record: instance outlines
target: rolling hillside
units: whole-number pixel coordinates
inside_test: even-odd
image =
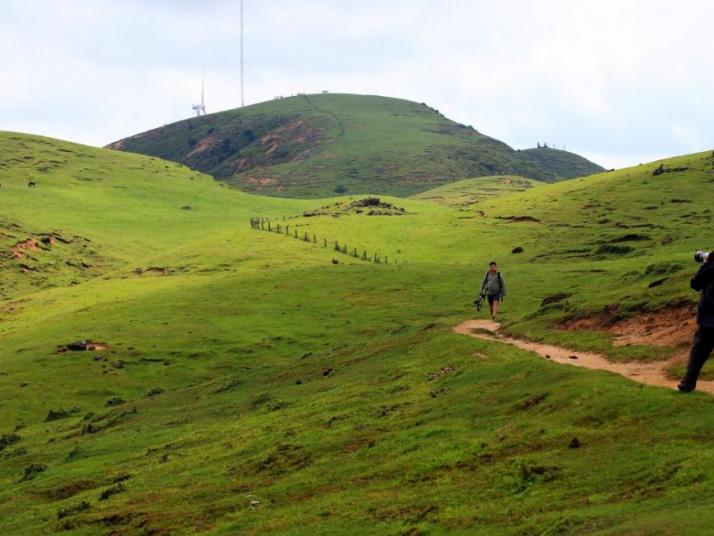
[[[453,207],[467,207],[482,201],[510,193],[519,192],[544,184],[542,182],[515,176],[494,176],[492,177],[480,177],[453,182],[412,196],[415,199],[419,199],[433,201]]]
[[[593,170],[593,164],[585,159],[567,151],[548,147],[538,147],[521,151],[521,153],[526,159],[551,171],[559,177],[570,178],[585,176],[589,175],[604,170],[598,166],[598,170]]]
[[[150,157],[98,149],[40,137],[0,132],[0,223],[2,286],[0,298],[0,530],[4,534],[413,534],[706,534],[712,524],[714,420],[710,397],[645,386],[616,375],[560,365],[499,342],[480,341],[454,334],[450,328],[474,313],[471,303],[488,260],[498,259],[510,288],[502,319],[509,334],[604,352],[614,361],[662,360],[680,352],[690,332],[675,340],[655,340],[650,329],[659,320],[680,319],[697,297],[688,287],[693,250],[707,247],[714,163],[711,153],[695,154],[590,177],[514,191],[507,182],[497,196],[481,178],[461,185],[454,195],[475,191],[479,203],[453,206],[441,201],[380,196],[378,203],[353,196],[298,200],[250,195],[177,164]],[[640,339],[619,345],[616,329],[624,323]],[[68,344],[88,340],[95,348],[72,352]],[[263,218],[263,231],[249,226],[253,217]]]
[[[406,196],[463,178],[498,174],[519,175],[548,182],[595,173],[603,169],[573,153],[552,150],[518,151],[467,126],[455,123],[425,104],[386,97],[334,94],[296,96],[181,121],[112,143],[109,148],[155,156],[179,162],[247,191],[275,196],[315,198],[344,193],[355,194],[377,193]]]

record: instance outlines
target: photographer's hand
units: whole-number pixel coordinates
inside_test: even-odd
[[[700,266],[699,270],[691,280],[690,285],[693,290],[701,291],[709,285],[714,279],[714,262],[706,262]]]

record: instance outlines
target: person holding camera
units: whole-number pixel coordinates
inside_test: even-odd
[[[479,297],[476,302],[480,306],[480,299],[485,296],[488,300],[491,319],[495,320],[498,313],[500,303],[504,298],[506,294],[506,290],[505,283],[501,274],[498,270],[497,263],[493,260],[489,265],[489,269],[485,274]]]
[[[690,282],[691,288],[701,293],[697,313],[697,329],[692,344],[689,360],[685,374],[678,386],[679,392],[691,392],[695,390],[697,381],[702,367],[709,357],[714,347],[714,257],[709,253],[698,251],[695,255],[695,260],[703,264]]]

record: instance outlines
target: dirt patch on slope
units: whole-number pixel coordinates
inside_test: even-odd
[[[690,344],[696,328],[696,312],[693,305],[681,305],[654,312],[645,312],[626,319],[617,320],[617,308],[607,308],[598,314],[589,317],[571,320],[561,324],[561,328],[571,330],[580,330],[603,331],[614,335],[613,344],[617,346],[636,345],[645,345],[678,348],[686,348]]]
[[[218,135],[209,135],[203,138],[197,142],[195,146],[184,158],[189,159],[206,151],[213,150],[221,141]],[[123,144],[122,147],[112,147],[110,148],[123,149]]]
[[[25,251],[30,250],[35,251],[39,249],[39,242],[34,238],[29,238],[29,239],[16,243],[11,249],[11,253],[15,259],[20,259],[25,257]]]

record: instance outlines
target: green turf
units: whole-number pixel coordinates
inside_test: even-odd
[[[413,198],[431,201],[457,208],[465,208],[491,198],[502,196],[509,193],[520,192],[542,184],[541,182],[517,176],[491,176],[460,180],[414,195]]]
[[[453,122],[427,104],[376,96],[337,94],[295,96],[185,120],[115,142],[109,147],[164,158],[179,162],[249,191],[275,196],[317,198],[343,193],[409,195],[466,177],[500,174],[520,175],[544,181],[552,181],[595,173],[603,168],[573,153],[538,148],[537,154],[516,150],[465,125]]]
[[[504,306],[505,329],[516,334],[605,352],[614,359],[660,359],[669,351],[650,347],[612,347],[610,334],[557,330],[561,320],[608,310],[622,317],[697,298],[688,288],[693,249],[707,248],[713,163],[710,152],[665,160],[665,167],[688,170],[652,175],[659,163],[478,199],[478,203],[457,207],[434,201],[380,197],[406,210],[405,215],[375,216],[355,212],[305,217],[304,212],[357,198],[290,200],[248,195],[180,166],[160,160],[13,133],[0,133],[0,184],[2,299],[0,306],[0,529],[5,534],[71,533],[164,534],[707,534],[713,494],[711,397],[643,386],[615,375],[560,366],[513,347],[451,334],[450,327],[473,314],[470,304],[489,260],[499,261],[510,290]],[[52,232],[72,242],[48,244],[20,260],[8,253],[17,242]],[[273,232],[250,229],[249,218],[258,216],[317,237],[317,245]],[[333,241],[390,258],[389,264],[365,262],[333,250]],[[81,339],[105,342],[106,351],[57,353],[57,346]],[[569,301],[541,307],[542,299],[558,292],[570,293]]]
[[[590,175],[594,172],[590,162],[583,158],[574,158],[574,154],[565,150],[552,148],[545,146],[535,148],[527,149],[520,151],[521,155],[525,157],[532,162],[540,165],[550,170],[560,177],[571,178]]]

